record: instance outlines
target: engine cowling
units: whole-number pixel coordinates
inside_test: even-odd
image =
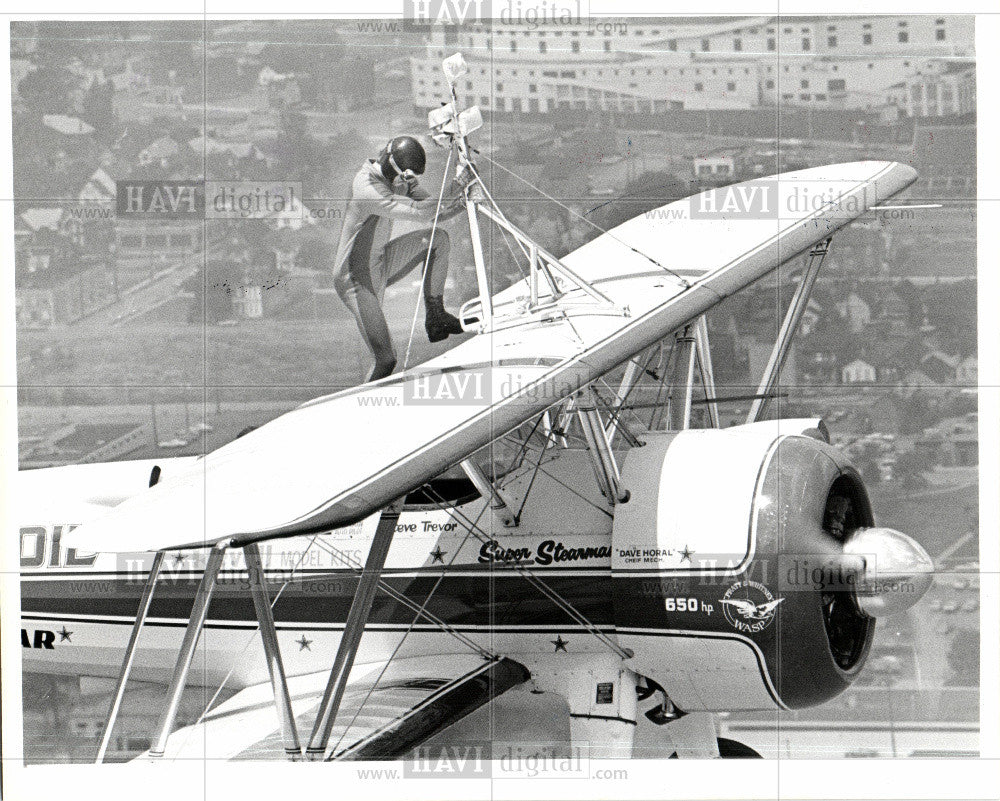
[[[874,584],[874,556],[866,564],[862,547],[844,547],[855,541],[867,546],[886,541],[913,561],[893,575],[914,577],[913,603],[929,583],[930,560],[917,544],[900,533],[875,529],[869,497],[859,474],[844,455],[828,443],[824,427],[814,419],[750,424],[723,430],[693,430],[650,434],[644,447],[631,450],[623,466],[623,482],[632,494],[628,503],[617,506],[612,533],[612,569],[615,621],[620,644],[634,652],[634,669],[662,685],[678,708],[686,711],[799,708],[820,704],[843,691],[863,667],[875,631],[875,618],[864,610],[878,607],[863,598]]]

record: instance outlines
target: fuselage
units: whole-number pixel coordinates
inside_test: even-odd
[[[531,585],[524,573],[536,573],[596,628],[613,634],[611,590],[611,516],[593,498],[599,499],[586,452],[563,451],[549,468],[559,480],[537,480],[518,527],[505,530],[478,496],[445,510],[428,503],[403,510],[383,575],[385,585],[410,600],[409,605],[383,592],[377,597],[357,662],[386,659],[406,635],[399,655],[463,653],[468,649],[454,635],[414,610],[422,608],[460,633],[499,653],[554,654],[554,639],[570,640],[574,654],[607,651],[589,631]],[[22,593],[22,641],[25,670],[103,676],[116,676],[153,557],[148,553],[87,553],[62,546],[62,533],[99,517],[119,501],[146,488],[154,464],[166,475],[193,467],[191,458],[43,469],[19,474]],[[280,643],[289,676],[326,669],[333,659],[378,516],[346,528],[314,537],[297,537],[263,545],[262,555]],[[228,555],[210,609],[195,681],[239,687],[263,681],[268,677],[258,644],[247,647],[257,627],[241,553]],[[137,655],[135,677],[164,681],[170,675],[205,562],[206,550],[167,553]],[[587,503],[574,495],[581,491],[592,493]]]
[[[857,606],[853,587],[821,585],[808,578],[808,569],[840,558],[844,532],[830,521],[837,517],[852,530],[873,525],[868,497],[855,469],[828,443],[810,434],[810,421],[785,421],[726,429],[646,433],[644,446],[621,453],[622,476],[631,498],[614,506],[601,494],[588,450],[556,445],[508,470],[501,482],[505,496],[516,505],[517,524],[509,527],[469,481],[449,479],[410,494],[400,516],[355,663],[367,665],[396,657],[459,654],[474,649],[512,657],[536,674],[571,670],[593,656],[612,654],[632,672],[659,681],[683,710],[798,708],[823,702],[846,688],[863,666],[875,625]],[[26,670],[115,677],[154,557],[149,552],[95,553],[65,547],[63,537],[70,528],[90,522],[124,499],[148,488],[153,461],[59,468],[22,473],[19,497],[22,586],[22,644]],[[260,546],[265,578],[287,674],[292,676],[330,669],[380,516],[332,531],[265,542]],[[201,640],[193,682],[238,688],[267,680],[242,550],[227,550]],[[165,681],[172,671],[209,551],[204,548],[167,551],[134,664],[134,677]],[[200,469],[198,460],[163,460],[158,465],[163,483]],[[200,532],[182,532],[177,539],[197,542]]]

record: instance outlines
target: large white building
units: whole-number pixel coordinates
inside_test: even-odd
[[[974,55],[974,21],[972,15],[780,17],[732,18],[710,24],[663,19],[617,21],[594,19],[578,24],[540,25],[534,29],[494,21],[492,25],[471,27],[435,26],[422,55],[411,59],[412,91],[418,108],[435,108],[447,91],[440,69],[440,60],[460,49],[473,68],[458,87],[461,102],[501,112],[547,113],[562,109],[655,113],[684,109],[749,109],[780,104],[814,108],[881,109],[896,96],[889,89],[920,74],[935,72],[934,61]]]

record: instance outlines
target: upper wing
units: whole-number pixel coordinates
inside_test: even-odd
[[[573,252],[562,260],[628,313],[615,315],[602,306],[578,304],[571,316],[552,315],[477,336],[407,373],[310,402],[206,456],[199,470],[169,479],[119,506],[107,516],[64,537],[68,545],[94,550],[135,551],[199,545],[233,537],[235,543],[322,531],[351,524],[371,514],[618,365],[801,252],[832,235],[836,230],[911,184],[917,176],[913,168],[893,162],[857,162],[803,170],[702,193],[635,218]],[[499,294],[496,303],[509,302],[527,293],[523,281]]]
[[[399,757],[493,699],[530,678],[527,668],[507,658],[486,660],[471,654],[393,659],[392,663],[356,666],[343,698],[326,755],[333,759],[391,759]],[[246,688],[204,716],[201,722],[172,733],[165,756],[176,759],[194,755],[199,759],[253,760],[286,759],[282,734],[279,729],[270,683]],[[307,743],[329,673],[325,671],[287,679],[301,744]]]

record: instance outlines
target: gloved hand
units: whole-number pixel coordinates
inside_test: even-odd
[[[475,178],[475,174],[471,165],[466,164],[458,172],[453,182],[462,188],[467,187]]]

